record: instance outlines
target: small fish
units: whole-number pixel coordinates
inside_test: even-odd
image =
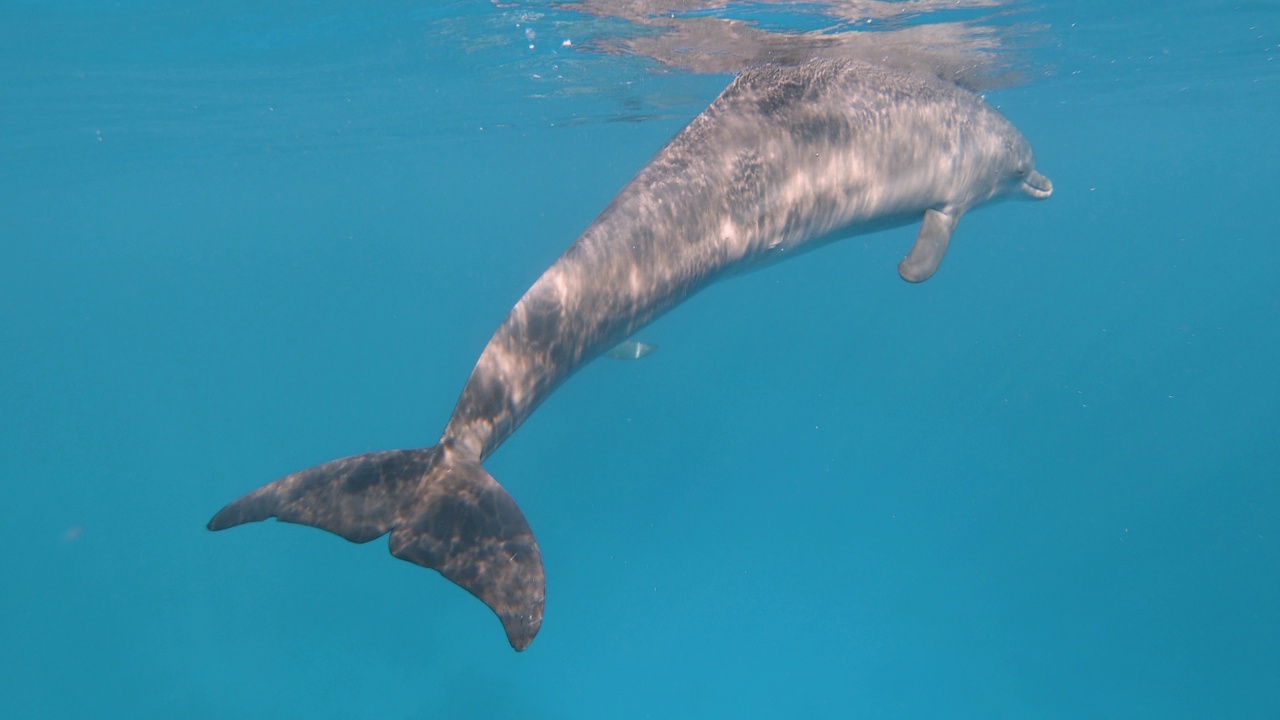
[[[604,354],[611,358],[623,360],[636,360],[645,357],[658,349],[657,345],[631,339],[627,339]]]

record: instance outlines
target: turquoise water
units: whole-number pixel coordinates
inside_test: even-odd
[[[486,464],[525,509],[545,556],[549,595],[543,631],[527,652],[513,653],[488,609],[434,573],[388,557],[384,540],[359,547],[313,529],[267,522],[212,535],[203,525],[221,505],[277,476],[342,455],[434,443],[482,346],[512,304],[654,152],[718,93],[728,76],[656,71],[656,61],[592,51],[566,9],[475,2],[208,6],[17,2],[0,9],[0,463],[6,498],[0,542],[0,716],[175,718],[1280,718],[1280,322],[1280,132],[1280,7],[1273,2],[1039,3],[992,22],[1025,25],[1024,83],[986,93],[1031,140],[1056,192],[1046,203],[1007,203],[964,217],[939,275],[913,287],[894,272],[915,230],[861,237],[709,289],[641,334],[662,349],[638,362],[598,361],[569,382]]]

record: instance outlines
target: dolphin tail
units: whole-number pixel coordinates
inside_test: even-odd
[[[449,448],[439,445],[424,449],[377,452],[332,461],[287,476],[247,494],[223,508],[207,524],[215,531],[272,517],[327,530],[355,543],[366,543],[390,532],[390,549],[394,556],[435,570],[477,597],[499,616],[511,645],[518,651],[525,649],[539,630],[543,616],[545,580],[539,548],[527,522],[512,497],[476,461],[457,458]]]

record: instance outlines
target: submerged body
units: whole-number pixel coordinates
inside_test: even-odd
[[[544,578],[537,543],[515,502],[480,465],[569,375],[713,281],[788,257],[835,239],[920,221],[917,243],[898,269],[904,278],[918,283],[934,274],[960,215],[985,202],[1014,193],[1041,199],[1051,193],[1049,180],[1035,171],[1031,146],[1005,118],[968,91],[931,77],[853,62],[823,61],[795,67],[764,67],[744,72],[629,183],[571,247],[526,292],[486,345],[438,444],[426,449],[379,452],[335,461],[282,478],[226,506],[208,524],[214,530],[271,517],[320,527],[361,543],[390,532],[394,555],[435,569],[479,597],[499,615],[513,648],[522,649],[531,642],[542,621]]]

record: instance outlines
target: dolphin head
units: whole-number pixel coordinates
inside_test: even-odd
[[[1041,200],[1050,197],[1052,193],[1052,183],[1049,178],[1035,170],[1035,157],[1029,143],[1019,134],[1018,141],[1010,148],[1012,156],[1010,166],[1010,174],[1007,180],[1007,191],[1012,194],[1020,191],[1022,195],[1031,199]]]
[[[976,170],[970,178],[974,195],[965,207],[974,208],[988,203],[1020,198],[1040,200],[1050,197],[1053,190],[1051,180],[1035,170],[1036,158],[1030,143],[1008,120],[993,109],[975,122],[983,129],[974,136],[979,139],[972,144],[974,161],[972,166]]]

